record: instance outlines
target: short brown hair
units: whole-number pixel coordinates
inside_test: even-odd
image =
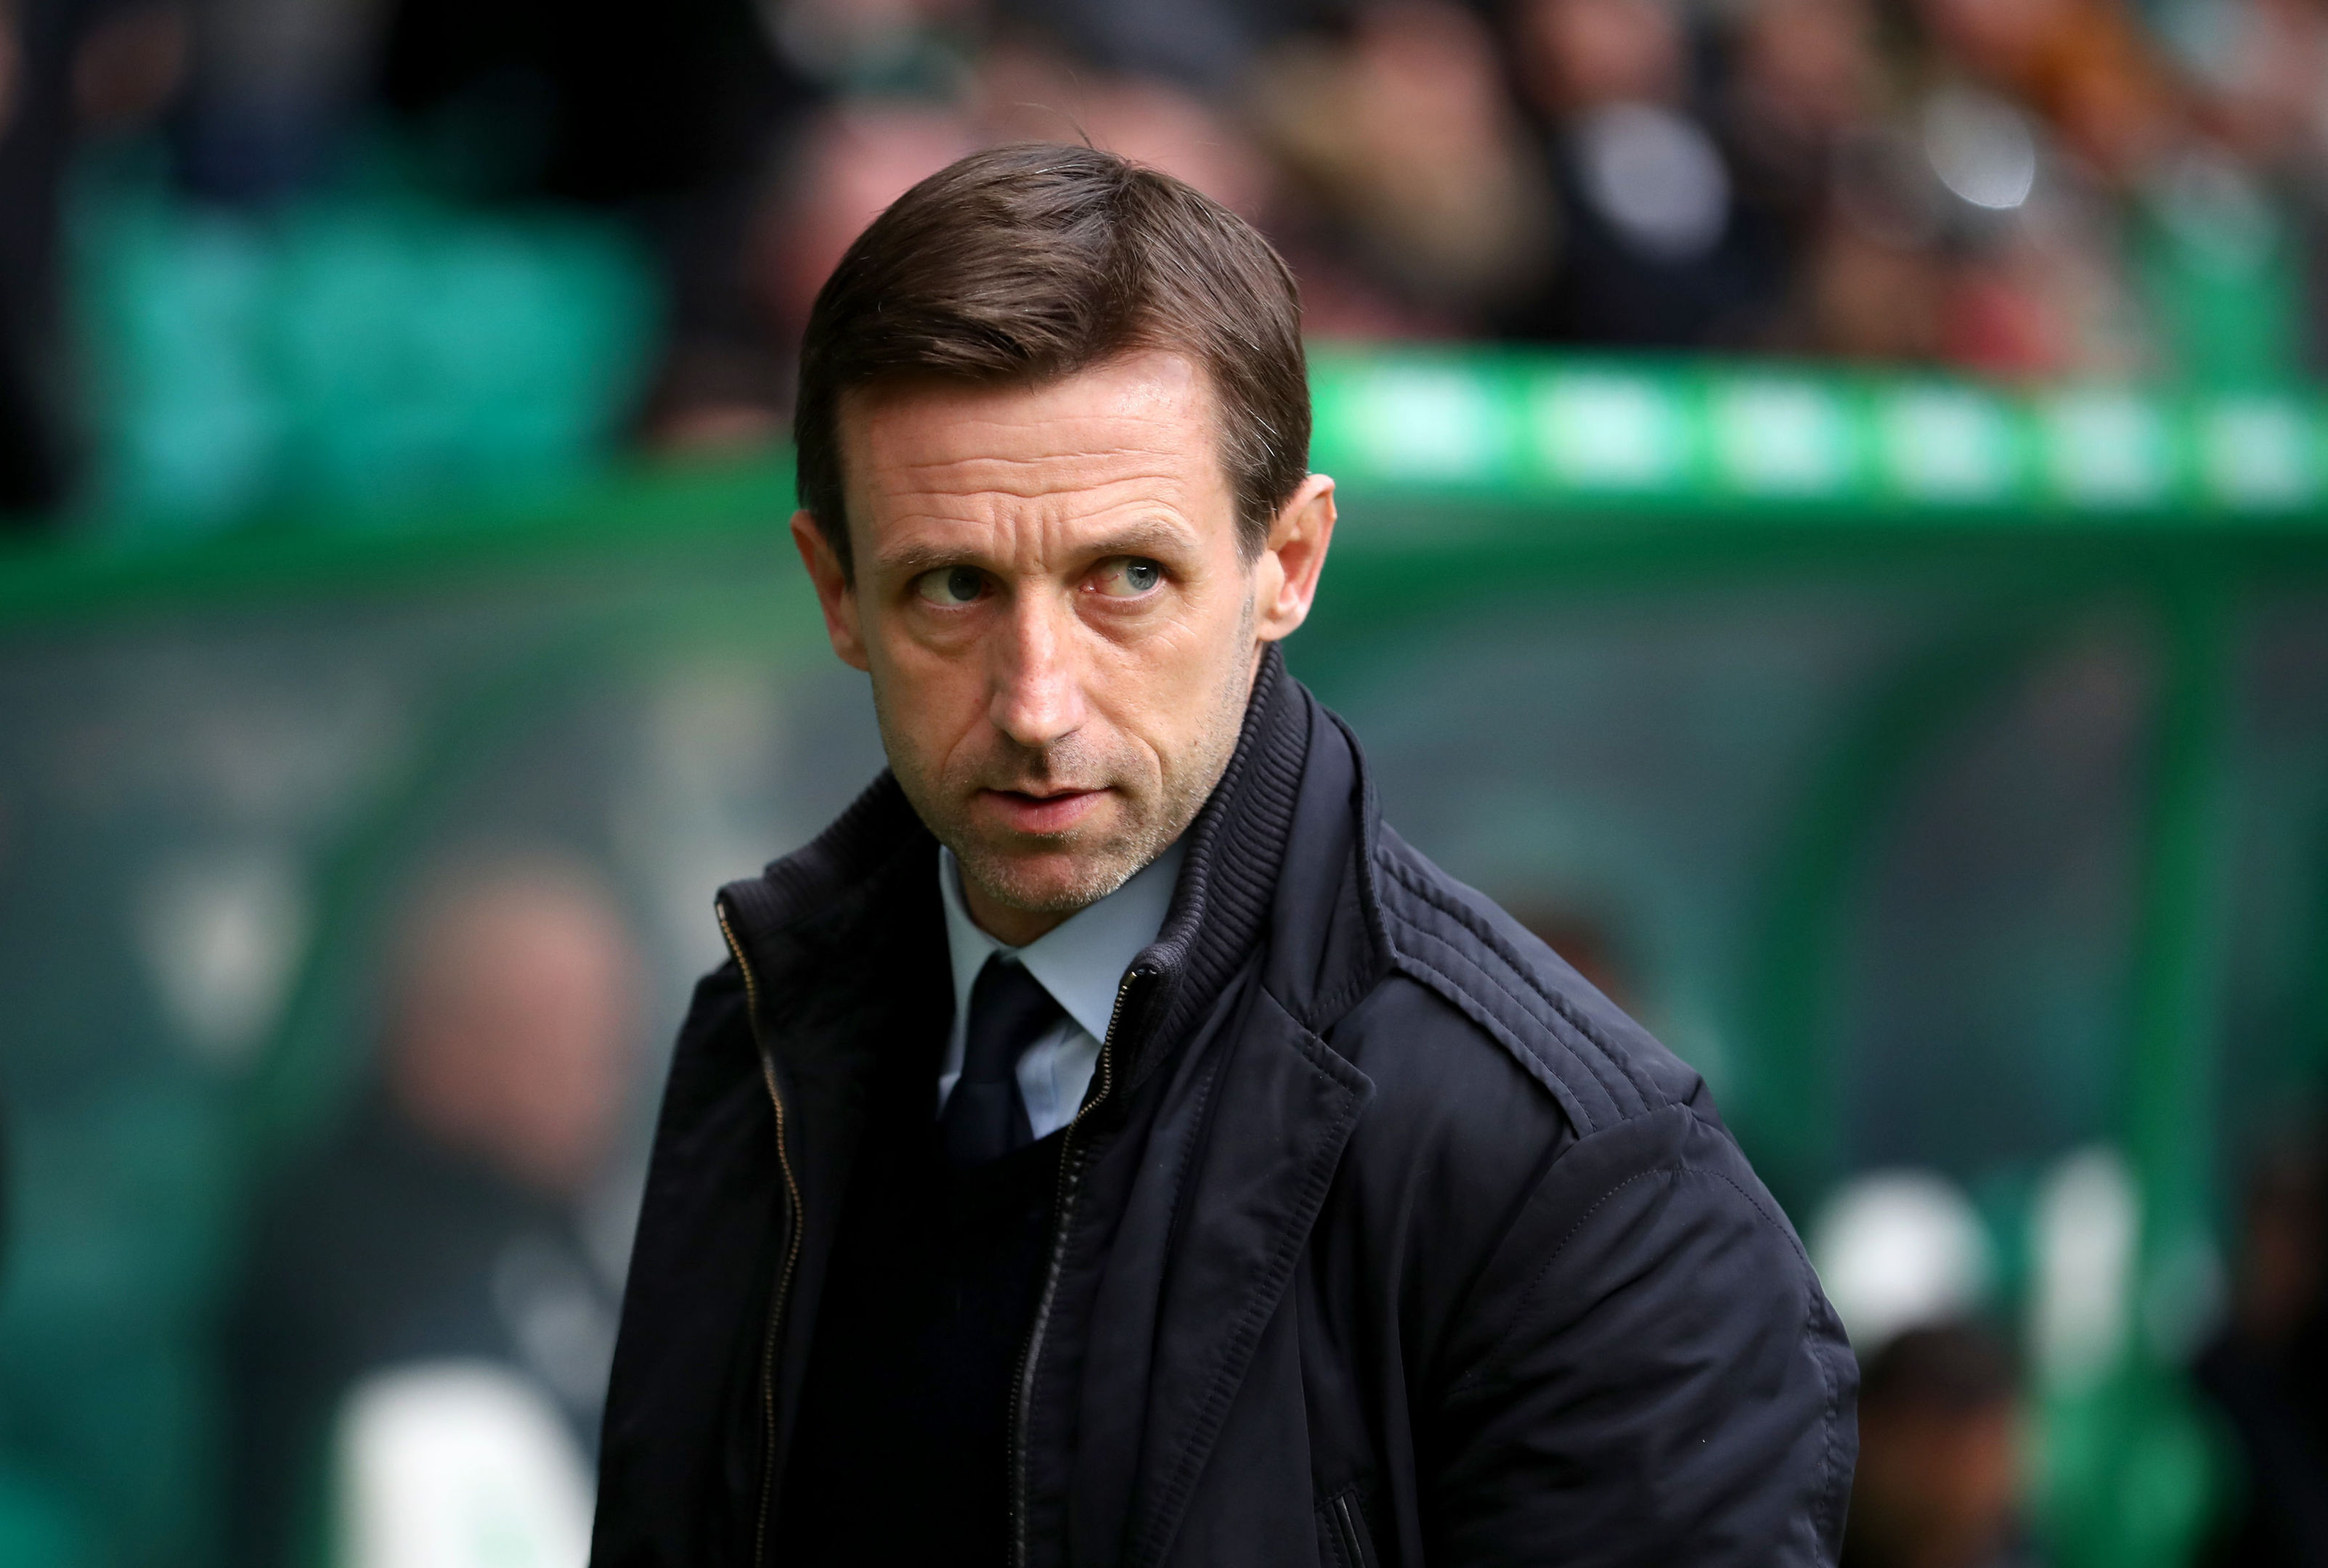
[[[889,206],[850,247],[816,298],[804,331],[795,423],[799,505],[812,515],[846,570],[852,569],[839,450],[838,411],[845,393],[878,383],[930,378],[995,384],[1038,383],[1067,376],[1137,348],[1185,352],[1207,373],[1219,413],[1223,459],[1236,502],[1240,544],[1249,558],[1258,554],[1274,515],[1306,477],[1311,420],[1296,284],[1281,258],[1249,224],[1185,182],[1089,146],[1027,145],[978,152],[926,178]]]

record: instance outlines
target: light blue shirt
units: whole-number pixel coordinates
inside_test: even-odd
[[[1066,1014],[1052,1031],[1026,1049],[1017,1063],[1017,1077],[1034,1138],[1041,1139],[1072,1121],[1089,1086],[1123,975],[1138,954],[1157,938],[1169,905],[1183,855],[1177,842],[1114,892],[1081,910],[1025,947],[1009,947],[981,929],[969,915],[961,888],[959,864],[950,850],[940,847],[939,877],[944,908],[955,1004],[937,1095],[941,1111],[962,1071],[971,991],[988,957],[998,953],[1024,966]]]

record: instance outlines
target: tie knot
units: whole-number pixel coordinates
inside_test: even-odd
[[[1014,1077],[1018,1056],[1055,1025],[1063,1012],[1052,996],[1021,963],[996,953],[986,961],[972,987],[966,1022],[962,1080],[990,1083]]]
[[[962,1070],[941,1116],[943,1140],[949,1155],[958,1162],[975,1165],[1031,1143],[1031,1128],[1015,1074],[1019,1055],[1057,1024],[1064,1010],[1022,964],[996,953],[986,961],[972,987],[966,1021]]]

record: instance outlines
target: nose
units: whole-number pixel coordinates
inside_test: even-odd
[[[1075,732],[1084,723],[1084,662],[1073,610],[1056,593],[1030,584],[1014,596],[1008,614],[1000,619],[991,652],[990,719],[996,729],[1024,749],[1041,751]]]

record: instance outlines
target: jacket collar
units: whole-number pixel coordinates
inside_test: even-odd
[[[1127,989],[1120,1037],[1132,1043],[1123,1070],[1135,1084],[1151,1071],[1165,1048],[1199,1019],[1276,929],[1263,981],[1303,1026],[1320,1031],[1390,966],[1389,951],[1375,895],[1373,869],[1379,817],[1362,758],[1347,732],[1286,670],[1274,643],[1264,651],[1233,759],[1186,835],[1183,866],[1160,933],[1132,966],[1146,984]],[[818,975],[815,986],[774,984],[760,1000],[765,1022],[780,1026],[788,1015],[821,1011],[817,997],[879,980],[876,964],[896,957],[884,933],[902,898],[925,900],[936,919],[935,842],[887,770],[810,845],[722,890],[720,902],[756,970],[771,978],[796,972]]]

